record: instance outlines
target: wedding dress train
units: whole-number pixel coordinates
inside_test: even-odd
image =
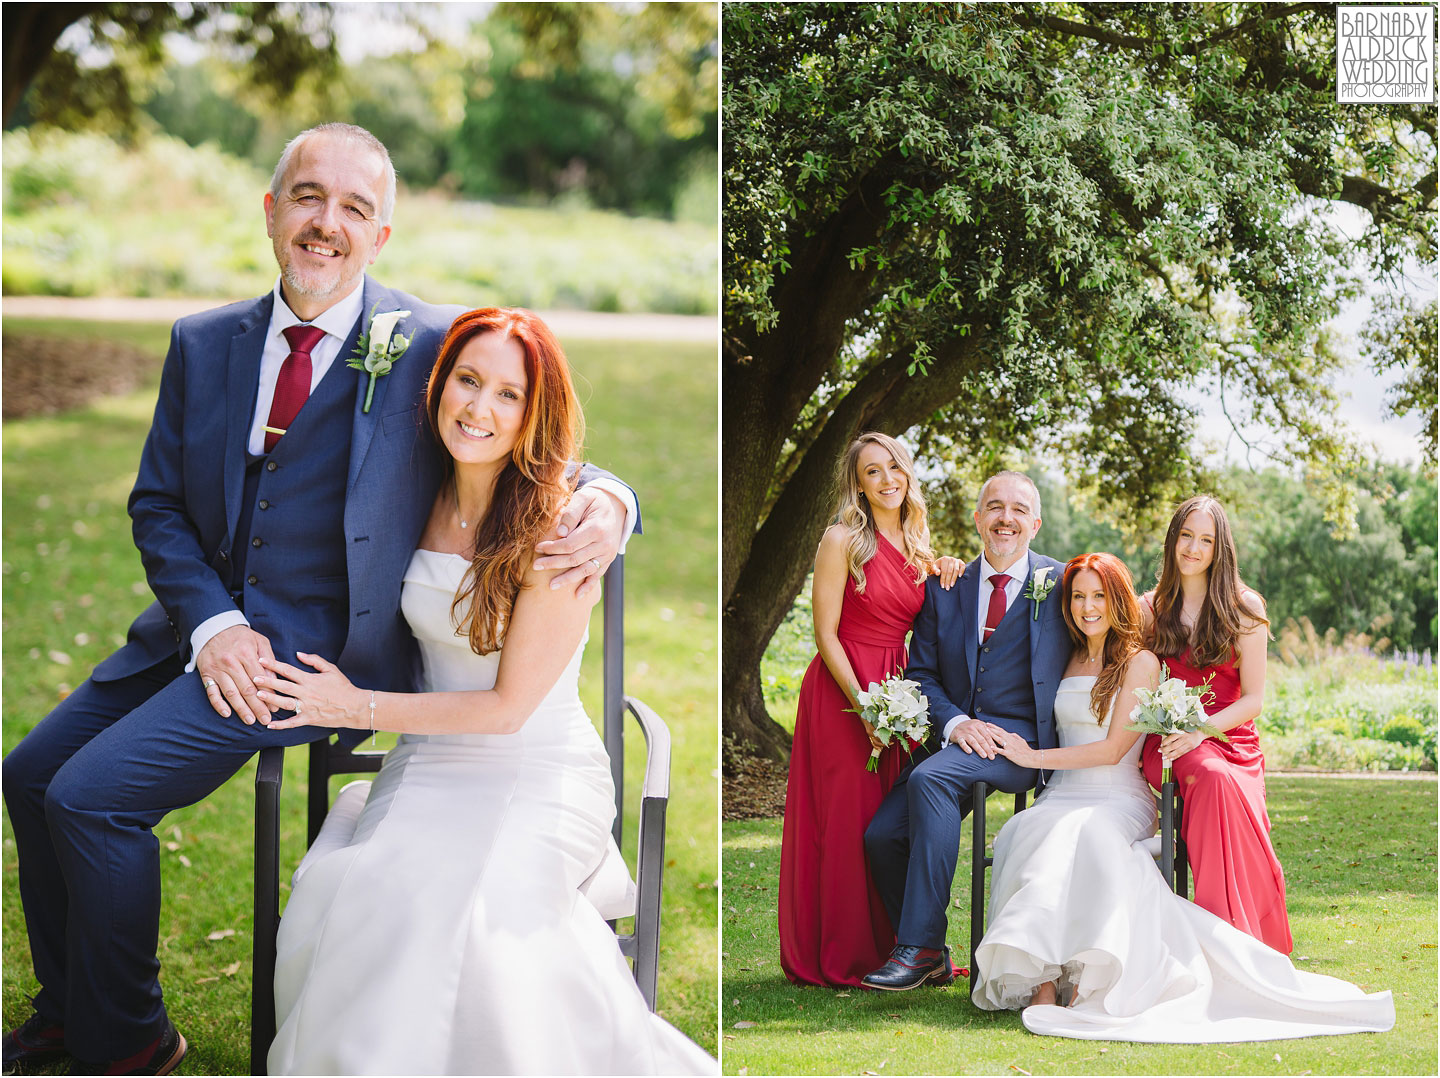
[[[302,863],[279,930],[276,976],[277,1034],[268,1058],[271,1074],[716,1074],[717,1062],[647,1008],[608,926],[580,889],[607,853],[614,806],[608,757],[578,697],[579,649],[563,675],[518,734],[404,736],[387,756],[345,844],[317,843]],[[483,690],[494,683],[500,655],[476,656],[452,628],[450,605],[468,561],[455,555],[417,549],[405,578],[401,608],[421,645],[427,691]]]
[[[1142,840],[1155,832],[1156,802],[1137,765],[1142,740],[1137,740],[1118,765],[1057,771],[1035,804],[1006,823],[997,837],[988,928],[975,956],[982,975],[971,993],[976,1006],[991,1010],[1023,1008],[1023,1024],[1034,1033],[1079,1038],[1171,1043],[1246,1041],[1387,1030],[1395,1023],[1390,991],[1369,994],[1340,979],[1296,970],[1287,957],[1169,890]],[[1088,706],[1094,676],[1063,678],[1056,695],[1055,712],[1061,747],[1102,740],[1109,725],[1097,723]],[[1073,993],[1074,1006],[1026,1006],[1036,986],[1057,980],[1063,1001]]]

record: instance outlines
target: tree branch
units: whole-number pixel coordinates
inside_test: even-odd
[[[1083,37],[1120,48],[1152,54],[1156,43],[1153,39],[1121,33],[1090,24],[1048,15],[1036,17],[1025,15],[1022,20],[1066,35]],[[1308,10],[1318,11],[1329,8],[1328,4],[1306,2],[1290,4],[1249,18],[1196,41],[1189,42],[1177,48],[1165,50],[1167,55],[1193,56],[1216,44],[1250,31],[1263,23],[1283,19],[1296,13]]]

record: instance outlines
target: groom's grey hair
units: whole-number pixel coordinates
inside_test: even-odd
[[[361,144],[378,155],[383,161],[386,186],[379,215],[381,228],[388,225],[391,219],[395,202],[397,181],[396,173],[388,151],[382,142],[367,130],[360,126],[341,122],[327,122],[307,129],[294,136],[284,147],[271,178],[269,191],[273,198],[279,198],[281,184],[295,153],[307,138],[316,134],[330,134],[350,139]]]
[[[991,483],[1002,478],[1011,478],[1020,480],[1029,486],[1033,493],[1033,516],[1037,518],[1041,517],[1040,495],[1036,483],[1027,475],[1017,471],[1005,470],[994,474],[987,478],[982,485],[977,497],[976,508],[977,513],[981,511],[984,505],[986,492]]]

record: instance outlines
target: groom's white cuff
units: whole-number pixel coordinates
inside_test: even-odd
[[[950,743],[950,735],[954,728],[960,723],[968,720],[971,716],[961,713],[948,720],[943,729],[942,749],[946,745]]]
[[[628,539],[632,536],[639,509],[633,491],[620,481],[606,477],[600,477],[585,485],[606,492],[619,500],[625,510],[625,521],[618,553],[624,555]]]
[[[225,629],[237,625],[249,626],[248,620],[238,609],[215,615],[201,623],[192,633],[191,642],[191,658],[185,667],[186,672],[194,671],[199,652],[215,636]]]

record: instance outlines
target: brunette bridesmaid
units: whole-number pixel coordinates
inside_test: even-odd
[[[893,438],[879,433],[864,433],[850,445],[837,470],[837,521],[826,530],[817,553],[811,593],[817,654],[805,674],[800,693],[789,772],[783,830],[779,895],[779,932],[782,968],[795,983],[838,986],[859,985],[861,976],[883,963],[896,941],[891,924],[870,877],[863,846],[864,829],[909,758],[898,742],[881,751],[876,773],[865,769],[876,742],[871,726],[858,716],[857,692],[906,668],[905,638],[924,598],[923,582],[933,566],[925,506],[907,449]]]
[[[1184,800],[1182,831],[1194,880],[1194,902],[1284,954],[1293,950],[1285,900],[1285,877],[1270,840],[1270,823],[1265,804],[1265,765],[1255,724],[1264,700],[1268,627],[1263,598],[1240,579],[1232,533],[1222,506],[1212,496],[1196,495],[1179,505],[1167,530],[1158,585],[1141,602],[1149,646],[1162,660],[1169,676],[1181,678],[1188,685],[1210,684],[1205,708],[1211,722],[1230,738],[1226,743],[1197,733],[1146,737],[1141,763],[1152,786],[1160,787],[1162,753],[1172,761],[1177,787]]]

